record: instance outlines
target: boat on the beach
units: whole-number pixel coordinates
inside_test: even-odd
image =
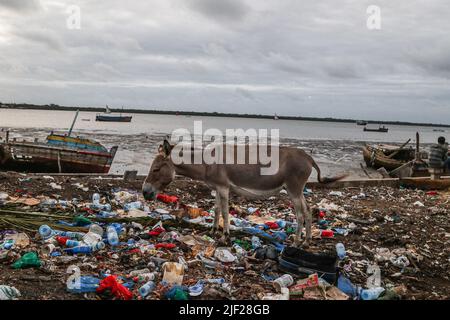
[[[40,142],[36,139],[33,141],[17,141],[16,137],[10,140],[8,131],[7,130],[5,140],[0,142],[0,171],[10,171],[42,173],[108,173],[116,153],[118,147],[114,146],[109,150],[99,143],[90,139],[70,136],[76,119],[76,116],[68,134],[56,134],[52,132],[48,135],[45,142]]]
[[[409,162],[415,159],[416,154],[416,150],[412,148],[405,148],[397,146],[384,144],[380,144],[378,145],[367,145],[363,147],[363,156],[367,166],[371,167],[376,169],[384,167],[385,169],[390,171],[396,169]]]
[[[355,124],[360,125],[364,125],[364,126],[368,124],[368,122],[363,120],[359,120],[355,122],[357,123]]]
[[[381,132],[385,133],[388,132],[388,128],[384,126],[380,126],[379,128],[375,129],[373,129],[365,127],[364,126],[363,131],[368,132]]]
[[[111,112],[111,111],[107,105],[106,108],[106,109],[104,114],[97,114],[96,117],[96,121],[113,122],[131,122],[132,118],[132,116],[126,116],[121,113],[118,115],[113,115]]]

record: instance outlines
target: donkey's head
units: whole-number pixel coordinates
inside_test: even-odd
[[[163,191],[173,180],[175,176],[175,168],[171,160],[170,155],[173,146],[165,139],[163,145],[160,145],[158,149],[158,153],[151,165],[149,173],[143,184],[143,190],[142,188],[143,195],[146,200],[154,200],[158,192]]]

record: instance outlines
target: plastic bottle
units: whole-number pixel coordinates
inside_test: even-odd
[[[346,257],[346,251],[344,245],[341,243],[337,243],[336,246],[336,251],[337,255],[341,261],[343,259]]]
[[[255,249],[262,246],[261,240],[256,236],[252,236],[251,240],[252,244],[252,248]]]
[[[76,247],[80,246],[80,242],[75,240],[68,239],[65,244],[68,247]]]
[[[141,209],[142,207],[142,203],[141,201],[138,201],[134,202],[128,203],[124,205],[124,210],[127,211],[134,209]]]
[[[64,250],[66,253],[71,254],[91,254],[93,251],[91,246],[80,246],[76,247],[70,248]]]
[[[139,292],[142,297],[146,297],[148,295],[153,291],[156,286],[154,282],[153,281],[149,281],[141,287],[139,288]]]
[[[112,226],[108,226],[107,229],[107,235],[108,243],[112,246],[116,246],[119,244],[119,240],[118,235],[116,229]]]
[[[103,241],[99,241],[99,242],[91,246],[93,252],[101,250],[105,248],[106,246],[104,242]]]
[[[100,195],[98,193],[94,193],[92,197],[92,201],[93,205],[98,206],[100,203]]]
[[[79,284],[75,283],[68,283],[67,286],[67,290],[68,292],[77,293],[82,293],[95,292],[98,286],[99,286],[100,280],[97,278],[90,276],[82,276],[81,275]]]
[[[133,279],[136,282],[141,283],[150,281],[155,280],[156,276],[155,273],[148,272],[150,273],[146,273],[140,274]]]
[[[49,238],[53,235],[53,230],[47,225],[41,225],[39,228],[39,233],[41,237],[45,240]]]
[[[139,275],[143,274],[150,273],[150,270],[147,268],[143,268],[145,269],[135,270],[131,271],[129,275],[131,277],[139,276]]]
[[[14,245],[14,240],[10,239],[11,240],[6,240],[2,245],[4,249],[8,250],[12,248]]]
[[[376,287],[369,289],[365,289],[361,290],[360,296],[362,300],[376,300],[385,289],[381,287]]]
[[[83,238],[85,234],[84,233],[76,232],[66,231],[68,232],[64,232],[60,231],[62,232],[57,232],[59,236],[71,238],[69,239],[75,239],[81,241]]]

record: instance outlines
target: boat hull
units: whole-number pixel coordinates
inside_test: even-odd
[[[20,143],[7,143],[0,146],[0,170],[7,171],[32,172],[35,173],[108,173],[118,147],[114,147],[108,152],[98,152],[86,150],[79,150],[67,148],[58,148],[42,144]]]
[[[393,170],[408,162],[409,161],[405,161],[389,158],[387,157],[382,150],[374,148],[370,146],[363,146],[363,156],[367,166],[372,167],[376,169],[383,167],[387,170]]]
[[[97,115],[96,117],[96,121],[111,122],[131,122],[132,118],[132,116],[115,116],[101,115]]]

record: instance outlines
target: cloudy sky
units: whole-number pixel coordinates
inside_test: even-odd
[[[52,103],[74,106],[119,106],[153,109],[209,111],[310,116],[318,116],[450,123],[450,0],[264,0],[75,0],[0,0],[0,102]],[[368,5],[378,5],[381,9],[381,30],[368,30],[366,23],[369,16],[366,12]],[[78,5],[81,10],[81,29],[69,29],[67,25],[69,5]]]

